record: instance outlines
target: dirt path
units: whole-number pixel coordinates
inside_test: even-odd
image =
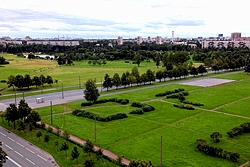
[[[102,149],[103,150],[103,154],[115,160],[118,158],[118,155],[108,150],[102,148],[98,146],[94,145],[94,150]],[[70,140],[71,140],[77,143],[82,144],[82,145],[86,143],[86,141],[79,138],[73,135],[70,135]],[[130,161],[130,160],[123,157],[122,158],[122,163],[126,165],[129,165]],[[56,134],[57,130],[55,127],[54,127],[47,124],[45,124],[46,128],[51,127]],[[60,134],[62,135],[63,133],[64,132],[60,130]],[[37,122],[40,123],[42,122]]]

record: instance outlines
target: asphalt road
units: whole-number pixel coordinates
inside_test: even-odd
[[[31,166],[38,167],[53,167],[58,166],[52,156],[43,150],[37,147],[25,140],[14,134],[2,127],[0,127],[0,139],[2,142],[2,146],[3,150],[7,153],[9,158],[4,166],[5,167],[33,167]]]

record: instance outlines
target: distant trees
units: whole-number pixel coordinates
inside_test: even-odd
[[[8,79],[7,83],[9,87],[14,86],[18,88],[23,89],[25,87],[30,88],[30,86],[36,86],[36,90],[37,88],[37,86],[46,84],[46,83],[50,85],[50,87],[52,83],[53,85],[53,80],[51,76],[47,76],[45,79],[45,76],[41,75],[38,77],[39,76],[34,76],[32,80],[29,74],[24,75],[26,76],[19,75],[15,76],[11,75],[8,77]]]

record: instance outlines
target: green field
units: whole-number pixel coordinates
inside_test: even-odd
[[[18,57],[14,55],[8,54],[0,54],[2,56],[11,63],[0,68],[5,71],[0,75],[0,80],[8,80],[9,75],[14,75],[14,76],[19,74],[23,75],[28,74],[32,77],[35,76],[39,76],[42,74],[45,76],[49,75],[55,80],[61,80],[65,87],[70,86],[79,87],[79,84],[82,85],[89,79],[96,79],[96,83],[103,81],[104,76],[107,72],[112,78],[114,74],[117,73],[121,76],[121,74],[127,71],[131,72],[131,69],[138,65],[132,64],[132,60],[130,63],[125,63],[124,60],[108,61],[106,65],[96,65],[88,64],[88,60],[82,61],[75,61],[73,65],[66,65],[58,66],[56,61],[37,59],[31,60],[23,58]],[[146,70],[150,69],[153,71],[157,71],[163,68],[157,68],[153,61],[149,62],[141,62],[140,67],[138,67],[139,72],[142,73],[146,72]],[[7,87],[7,83],[0,83],[0,89]],[[54,83],[53,88],[57,88],[61,86],[61,82],[60,81],[58,85]],[[4,92],[4,94],[13,93],[13,91],[12,90]],[[50,88],[49,86],[45,86],[46,89]]]
[[[230,166],[234,167],[244,163],[250,159],[250,134],[245,134],[233,138],[229,138],[226,132],[232,128],[250,120],[250,115],[247,110],[249,102],[248,98],[250,93],[248,75],[244,73],[234,74],[229,73],[220,77],[227,78],[238,80],[235,82],[206,88],[195,86],[189,86],[174,84],[158,87],[152,87],[148,89],[131,92],[125,92],[121,94],[100,98],[106,98],[113,97],[130,99],[130,103],[138,101],[152,105],[157,109],[142,115],[132,115],[128,114],[128,118],[109,122],[96,122],[97,132],[97,140],[95,144],[112,151],[129,159],[141,159],[152,160],[155,166],[159,166],[160,158],[160,135],[163,139],[163,166]],[[102,115],[107,115],[122,112],[128,113],[131,107],[111,103],[101,104],[85,107],[81,107],[79,101],[62,105],[53,106],[53,124],[58,126],[81,138],[86,139],[94,140],[94,121],[86,118],[74,116],[69,113],[65,113],[77,109],[84,109]],[[237,164],[228,160],[212,157],[196,151],[194,143],[198,138],[204,138],[211,144],[229,151],[240,153],[240,158]],[[156,98],[154,94],[181,87],[186,89],[190,94],[185,98],[189,101],[193,101],[205,104],[205,107],[198,107],[194,110],[189,110],[179,109],[172,106],[173,103],[179,103],[177,99]],[[223,137],[220,143],[213,143],[209,136],[214,131],[218,131],[222,133]],[[49,107],[37,109],[41,115],[49,115]],[[42,117],[42,121],[50,124],[50,116]]]

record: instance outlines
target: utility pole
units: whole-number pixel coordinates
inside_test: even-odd
[[[52,111],[52,101],[50,101],[50,108],[51,120],[51,124],[53,124]]]
[[[162,167],[162,135],[160,138],[160,167]]]
[[[96,117],[93,118],[95,118],[94,123],[94,140],[96,143]]]

